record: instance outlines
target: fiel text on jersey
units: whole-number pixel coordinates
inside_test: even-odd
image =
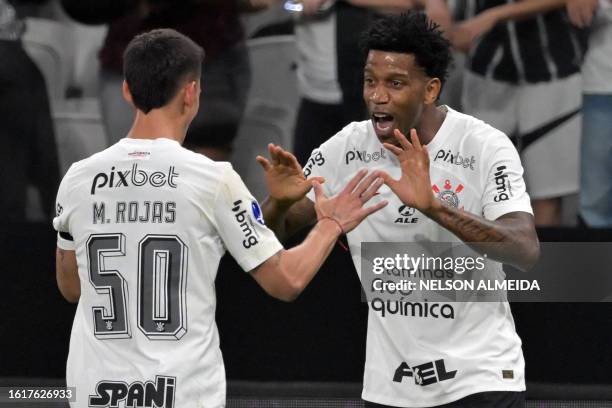
[[[177,188],[176,180],[179,175],[175,170],[175,166],[170,166],[167,171],[155,171],[150,173],[144,170],[138,169],[138,164],[133,164],[131,170],[115,170],[114,165],[109,173],[99,173],[94,176],[91,186],[91,195],[95,195],[97,189],[106,188],[114,188],[134,186],[139,187],[147,185],[154,187],[161,187],[167,185],[172,188]]]
[[[439,382],[449,380],[455,378],[458,370],[447,371],[444,359],[440,359],[433,362],[428,362],[418,365],[412,367],[405,362],[402,362],[395,371],[393,378],[394,383],[395,382],[401,383],[404,377],[413,377],[415,385],[425,386]]]

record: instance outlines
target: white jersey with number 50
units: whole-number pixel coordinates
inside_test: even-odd
[[[218,163],[182,148],[177,142],[168,139],[140,140],[126,138],[102,152],[72,165],[60,185],[54,227],[58,232],[58,247],[76,251],[81,292],[72,330],[67,368],[67,385],[76,387],[77,407],[222,407],[225,403],[225,374],[215,319],[216,301],[214,283],[220,258],[227,248],[244,270],[251,271],[282,248],[272,232],[265,227],[258,204],[228,163]]]

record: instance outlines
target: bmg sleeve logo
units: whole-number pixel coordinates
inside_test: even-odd
[[[234,214],[235,219],[239,226],[243,234],[244,238],[242,242],[243,247],[247,249],[258,244],[258,235],[254,224],[251,217],[247,212],[247,209],[242,208],[243,200],[238,200],[233,203],[234,207],[231,209]],[[251,210],[258,223],[263,224],[263,218],[258,205],[256,206],[251,205]]]

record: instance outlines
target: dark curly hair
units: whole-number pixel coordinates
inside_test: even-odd
[[[396,15],[386,16],[376,20],[363,34],[361,40],[361,46],[365,52],[372,50],[413,54],[418,65],[423,68],[429,77],[439,78],[443,85],[447,78],[449,68],[452,62],[452,58],[450,42],[444,37],[439,25],[428,19],[424,13],[411,11]]]

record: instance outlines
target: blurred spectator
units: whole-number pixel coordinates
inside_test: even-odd
[[[202,97],[201,108],[188,133],[185,146],[219,160],[226,160],[245,106],[250,80],[249,63],[239,11],[259,8],[261,0],[184,0],[180,1],[162,0],[125,0],[112,3],[100,0],[63,0],[64,8],[73,18],[86,23],[100,23],[105,17],[109,23],[108,33],[100,53],[101,67],[101,100],[104,119],[110,143],[114,143],[125,136],[132,122],[133,111],[128,108],[121,95],[122,73],[122,54],[128,42],[138,33],[161,27],[173,28],[189,37],[205,49],[206,55],[202,75]]]
[[[589,227],[612,228],[612,63],[612,0],[567,0],[567,9],[571,22],[579,28],[590,27],[589,46],[583,66],[583,116],[581,154],[580,207],[581,218]]]
[[[513,137],[522,156],[528,190],[531,197],[537,226],[558,225],[561,219],[561,197],[578,192],[578,171],[581,97],[580,92],[580,66],[584,49],[582,37],[569,23],[564,10],[560,9],[564,4],[565,0],[527,0],[509,3],[498,0],[476,1],[476,16],[454,26],[450,39],[456,48],[469,52],[463,90],[463,107],[466,112],[482,119]]]
[[[34,184],[39,190],[44,216],[50,220],[53,214],[55,195],[59,181],[59,173],[57,152],[46,86],[42,74],[24,50],[20,39],[26,27],[14,6],[20,6],[28,2],[21,2],[0,0],[0,78],[0,137],[3,143],[0,158],[0,174],[3,180],[0,187],[0,213],[4,214],[4,221],[21,222],[26,221],[27,184]]]

